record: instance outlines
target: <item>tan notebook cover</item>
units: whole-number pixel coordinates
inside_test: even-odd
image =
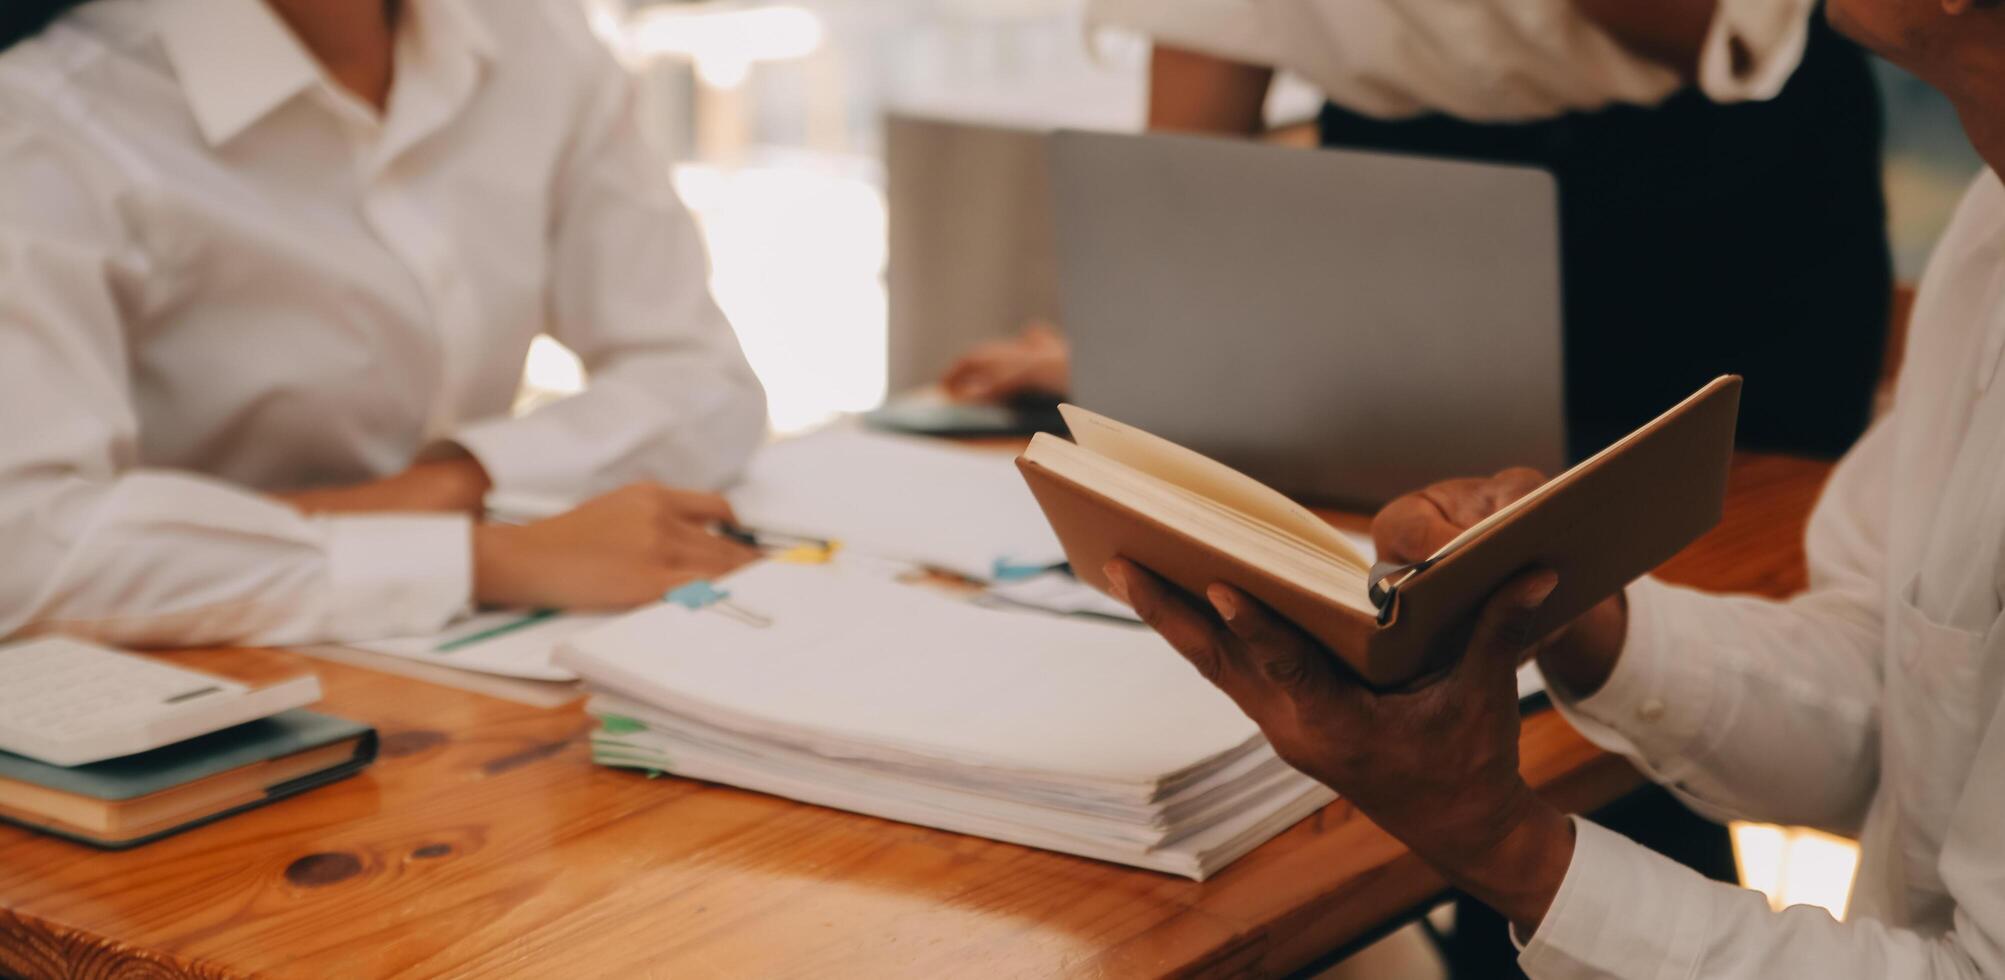
[[[1546,494],[1399,584],[1388,623],[1303,589],[1115,502],[1020,456],[1018,464],[1081,580],[1106,591],[1102,567],[1118,554],[1155,571],[1195,596],[1214,581],[1231,584],[1256,597],[1322,641],[1372,685],[1400,685],[1457,654],[1481,603],[1509,577],[1533,565],[1556,570],[1562,581],[1541,612],[1541,630],[1555,629],[1657,566],[1718,523],[1723,507],[1741,379],[1722,376],[1680,405],[1548,485]]]

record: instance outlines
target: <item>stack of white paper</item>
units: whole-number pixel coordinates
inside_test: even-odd
[[[1202,878],[1324,805],[1334,794],[1284,765],[1246,717],[1151,632],[1109,623],[989,610],[931,591],[829,566],[762,564],[719,582],[729,596],[721,608],[652,607],[572,639],[557,658],[598,692],[589,706],[605,723],[594,739],[595,757],[605,764],[666,771],[873,815]]]
[[[1064,561],[1063,551],[1008,453],[978,450],[920,438],[873,433],[850,425],[837,426],[765,447],[753,458],[743,479],[727,495],[741,523],[756,530],[839,540],[848,551],[943,569],[983,582],[994,578],[998,561],[1013,566],[1043,567]]]

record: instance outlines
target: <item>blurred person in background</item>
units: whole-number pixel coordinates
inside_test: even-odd
[[[651,600],[678,582],[735,568],[750,552],[709,532],[730,510],[711,491],[733,478],[765,432],[765,399],[709,289],[699,234],[639,127],[630,79],[589,31],[578,5],[526,0],[11,0],[0,8],[0,539],[0,636],[61,631],[123,645],[298,644],[433,633],[472,604],[609,609]],[[578,353],[591,373],[588,390],[518,418],[511,415],[531,340],[547,332]],[[517,526],[486,521],[489,502],[559,515]]]
[[[1830,456],[1844,451],[1867,425],[1885,344],[1892,276],[1880,179],[1880,109],[1866,54],[1815,16],[1815,0],[1483,0],[1461,3],[1405,3],[1398,0],[1093,0],[1090,19],[1151,36],[1150,129],[1251,136],[1264,130],[1263,107],[1275,68],[1291,70],[1322,87],[1329,100],[1318,121],[1322,145],[1534,165],[1553,172],[1560,190],[1568,420],[1574,454],[1586,456],[1721,373],[1747,376],[1740,435],[1747,446]],[[968,401],[1005,401],[1024,394],[1061,395],[1067,390],[1068,350],[1059,328],[1036,323],[1021,335],[972,349],[942,379],[950,394]]]

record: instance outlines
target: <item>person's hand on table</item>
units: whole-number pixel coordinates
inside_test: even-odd
[[[1105,568],[1109,581],[1139,615],[1255,721],[1285,762],[1332,788],[1464,890],[1497,910],[1524,931],[1536,930],[1563,881],[1574,850],[1571,821],[1536,795],[1520,775],[1516,670],[1533,653],[1587,647],[1613,625],[1614,649],[1596,653],[1612,666],[1627,614],[1614,600],[1550,637],[1535,636],[1538,611],[1560,582],[1551,570],[1528,569],[1500,587],[1482,607],[1465,649],[1443,670],[1399,691],[1376,691],[1363,684],[1340,658],[1250,596],[1224,583],[1210,585],[1203,600],[1189,595],[1139,565],[1118,558]],[[1441,483],[1392,503],[1374,519],[1373,532],[1381,557],[1402,563],[1425,558],[1463,530],[1544,482],[1531,470],[1509,470],[1494,477]]]
[[[950,397],[958,401],[1000,403],[1024,396],[1062,397],[1069,389],[1069,346],[1061,334],[1047,322],[1030,323],[1018,337],[978,345],[954,363],[943,377],[942,384]]]
[[[758,558],[759,552],[713,533],[714,526],[735,521],[731,508],[721,496],[637,483],[593,499],[561,515],[520,526],[482,524],[474,527],[474,596],[481,604],[522,608],[621,609],[660,599],[666,592],[689,581],[723,575]]]

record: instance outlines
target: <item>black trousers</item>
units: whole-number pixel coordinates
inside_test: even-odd
[[[1723,372],[1745,375],[1739,437],[1743,446],[1829,456],[1846,450],[1866,426],[1884,349],[1892,283],[1880,178],[1881,110],[1866,55],[1818,17],[1803,62],[1783,92],[1772,101],[1721,105],[1690,89],[1655,107],[1622,106],[1527,124],[1479,124],[1438,116],[1385,122],[1327,105],[1319,122],[1324,145],[1537,165],[1556,175],[1560,199],[1567,412],[1575,457],[1589,455]]]

